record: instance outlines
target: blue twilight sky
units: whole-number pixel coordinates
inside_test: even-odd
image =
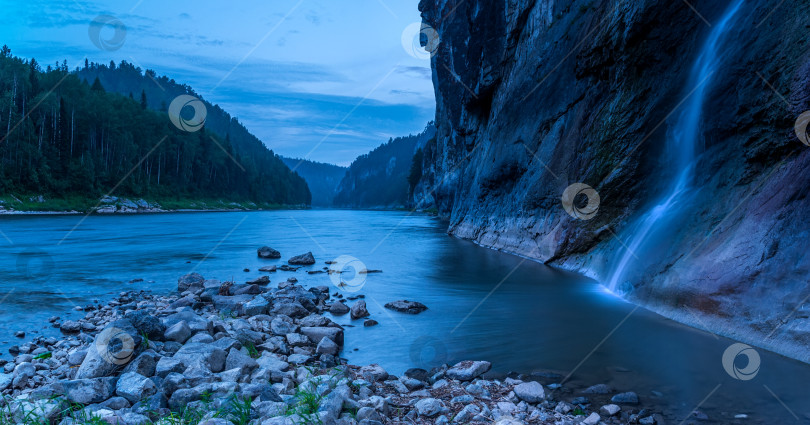
[[[433,117],[435,108],[429,61],[423,51],[414,52],[413,42],[418,39],[418,0],[283,0],[193,1],[124,0],[116,1],[70,0],[0,0],[0,44],[7,44],[18,57],[35,58],[43,65],[66,59],[71,70],[87,59],[101,63],[126,61],[190,85],[207,100],[224,108],[279,154],[345,165],[392,137],[420,132]],[[89,23],[101,14],[117,17],[127,28],[122,48],[114,51],[100,50],[88,36]],[[102,27],[102,39],[113,37],[113,27]]]

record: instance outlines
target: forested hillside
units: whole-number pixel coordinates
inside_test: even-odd
[[[331,207],[340,182],[345,175],[348,168],[332,164],[318,162],[294,158],[280,156],[281,160],[292,170],[301,176],[306,181],[312,195],[312,206],[323,207]]]
[[[61,65],[41,67],[36,61],[14,57],[5,45],[0,53],[0,195],[44,195],[48,197],[70,197],[97,198],[114,189],[116,195],[163,199],[219,199],[254,202],[258,204],[309,204],[310,196],[306,183],[290,170],[256,138],[253,144],[243,133],[247,131],[220,109],[209,104],[205,128],[197,132],[181,131],[171,123],[164,108],[151,108],[146,92],[129,95],[114,93],[100,80],[87,81],[82,77],[92,70],[119,69],[140,75],[140,70],[123,63],[121,67],[87,64],[85,68],[71,74],[65,61]],[[197,95],[188,87],[166,81],[164,99],[183,94]],[[115,86],[111,73],[105,80],[107,85]],[[213,128],[226,129],[217,133]]]
[[[413,158],[416,153],[421,159],[422,149],[430,140],[435,138],[435,126],[430,122],[422,133],[392,139],[368,153],[360,156],[353,162],[340,184],[334,202],[334,206],[358,208],[386,208],[407,207],[411,202],[412,189],[410,179],[411,169],[414,165]],[[420,158],[416,166],[422,166]],[[421,175],[421,170],[417,171],[416,176]]]

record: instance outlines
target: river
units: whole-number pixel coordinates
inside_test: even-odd
[[[757,348],[762,364],[753,380],[737,380],[727,373],[722,364],[723,353],[734,341],[676,323],[621,300],[592,280],[446,236],[446,224],[430,216],[400,212],[329,210],[88,216],[0,216],[0,346],[5,354],[9,346],[24,342],[13,334],[24,329],[29,337],[60,334],[48,324],[48,317],[77,318],[84,314],[73,308],[106,300],[124,290],[145,289],[163,293],[175,289],[178,276],[195,271],[211,279],[244,281],[261,275],[257,268],[283,261],[258,259],[255,250],[265,244],[281,251],[283,259],[311,250],[318,264],[297,272],[271,272],[271,286],[293,275],[305,286],[332,285],[328,275],[303,272],[323,268],[325,261],[348,255],[383,273],[369,274],[356,294],[342,290],[346,296],[365,294],[369,312],[381,324],[368,328],[344,315],[333,319],[347,328],[344,356],[354,364],[378,363],[396,375],[413,366],[425,367],[467,359],[491,360],[494,373],[545,373],[545,384],[568,378],[554,396],[571,401],[586,386],[603,382],[620,391],[636,391],[644,406],[663,411],[668,420],[679,424],[696,407],[718,423],[810,423],[810,402],[806,390],[810,366]],[[381,305],[399,299],[416,300],[430,307],[421,315],[407,315],[384,309]],[[740,356],[738,368],[745,368],[745,358]],[[748,419],[733,419],[744,413]],[[604,399],[591,397],[596,404]]]

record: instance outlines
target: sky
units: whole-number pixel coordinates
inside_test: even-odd
[[[0,0],[0,44],[7,44],[16,56],[36,59],[42,65],[66,60],[71,69],[88,61],[102,63],[126,61],[191,86],[202,97],[228,111],[278,154],[344,165],[393,137],[419,133],[434,117],[435,105],[429,59],[418,47],[418,0],[292,0],[186,1],[128,0],[106,1]],[[99,48],[90,35],[91,22],[101,16],[111,16],[126,28],[118,33],[112,24],[101,25],[100,40],[113,40],[118,34],[122,43],[107,44],[113,48]]]

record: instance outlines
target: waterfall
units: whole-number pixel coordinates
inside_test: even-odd
[[[672,153],[671,161],[678,171],[676,178],[660,201],[641,217],[634,229],[633,236],[615,267],[607,285],[612,291],[616,289],[638,249],[650,238],[651,234],[662,221],[677,212],[676,206],[683,194],[690,189],[693,179],[698,146],[701,139],[700,126],[705,99],[708,94],[711,81],[720,64],[719,52],[722,39],[734,17],[745,0],[734,0],[718,22],[712,29],[690,73],[690,87],[694,87],[680,113],[675,124],[668,133],[666,142],[668,150]]]

